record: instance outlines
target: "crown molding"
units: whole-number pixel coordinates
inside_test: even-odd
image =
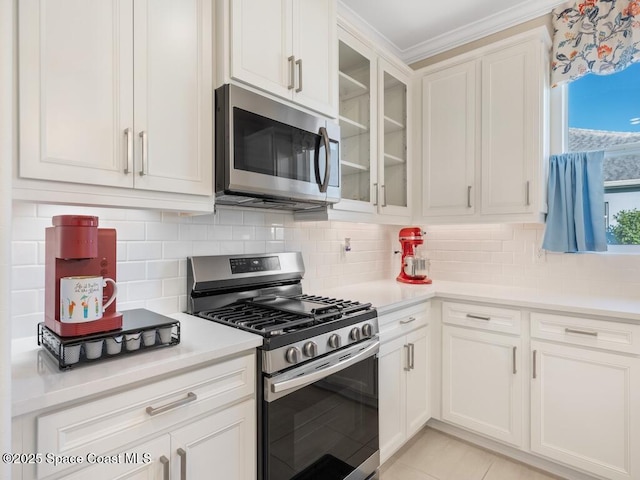
[[[341,16],[363,34],[392,53],[407,64],[413,63],[501,31],[514,26],[550,13],[552,9],[559,5],[567,3],[567,0],[551,0],[525,1],[491,16],[485,17],[477,21],[420,43],[407,49],[401,49],[362,18],[340,0],[338,6],[338,11]]]

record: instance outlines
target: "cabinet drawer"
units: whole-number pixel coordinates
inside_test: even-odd
[[[122,391],[91,401],[40,416],[36,419],[37,433],[37,451],[48,452],[58,455],[69,455],[85,457],[89,453],[101,454],[116,450],[122,450],[122,446],[148,435],[161,431],[254,393],[255,389],[255,354],[244,356],[217,363],[154,383]],[[38,465],[38,479],[59,471],[71,465],[60,465],[56,468],[50,463],[44,462]]]
[[[443,323],[478,328],[485,330],[514,334],[519,335],[521,331],[521,312],[518,310],[489,306],[448,302],[443,302],[442,307],[442,315]]]
[[[615,351],[636,354],[640,354],[640,325],[623,323],[555,314],[531,312],[531,336],[535,338],[553,340],[576,345],[590,346]]]
[[[417,306],[402,309],[379,317],[380,339],[381,343],[392,339],[423,326],[429,324],[430,312],[430,303],[424,303]]]

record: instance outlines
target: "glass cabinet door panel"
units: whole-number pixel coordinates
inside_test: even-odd
[[[385,71],[383,75],[383,109],[382,116],[384,124],[381,141],[383,156],[384,187],[382,191],[382,206],[393,206],[404,207],[408,206],[407,190],[407,85]]]
[[[339,41],[339,120],[341,132],[342,199],[370,202],[371,192],[371,73],[371,60],[344,42]]]

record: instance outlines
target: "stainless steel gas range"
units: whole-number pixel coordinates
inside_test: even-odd
[[[244,256],[204,256],[188,258],[187,284],[188,296],[188,312],[213,321],[261,335],[264,339],[258,355],[258,480],[361,480],[375,478],[379,462],[378,417],[378,331],[377,312],[371,305],[347,300],[303,294],[301,281],[305,272],[301,253],[276,253]]]

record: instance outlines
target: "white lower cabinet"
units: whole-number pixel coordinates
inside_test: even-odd
[[[171,479],[196,479],[209,476],[214,471],[216,478],[227,479],[248,480],[256,478],[256,408],[255,401],[249,400],[199,420],[171,433],[172,451]]]
[[[445,325],[443,329],[442,417],[444,420],[519,447],[522,445],[523,419],[523,380],[521,354],[522,350],[520,337]]]
[[[424,313],[407,313],[397,318],[394,323],[398,326],[396,333],[401,333],[399,337],[385,339],[385,326],[381,326],[381,344],[379,356],[379,390],[380,454],[382,463],[389,458],[428,421],[431,415],[429,396],[430,392],[430,365],[431,343],[430,328],[427,322],[428,315]],[[419,308],[425,312],[428,307],[423,306]],[[392,326],[391,331],[396,330]]]
[[[531,406],[531,451],[563,463],[612,480],[634,480],[640,478],[640,380],[640,358],[614,353],[591,350],[586,348],[533,340],[531,344],[532,353]]]
[[[219,478],[239,480],[256,480],[256,444],[255,353],[204,365],[156,382],[105,393],[102,397],[82,400],[70,405],[61,405],[21,417],[14,422],[22,439],[22,452],[44,452],[63,460],[58,465],[46,459],[38,464],[23,466],[22,471],[13,471],[16,479],[33,480],[82,479],[101,480],[126,479],[169,480],[207,478]]]

